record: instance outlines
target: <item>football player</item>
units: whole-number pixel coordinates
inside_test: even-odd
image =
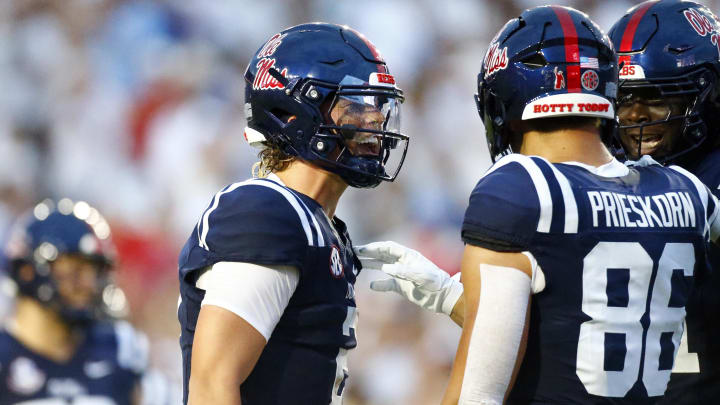
[[[0,404],[100,404],[140,404],[140,381],[145,369],[148,355],[146,338],[126,322],[113,320],[106,303],[112,304],[113,285],[109,284],[114,254],[109,225],[96,209],[81,201],[74,203],[67,198],[56,202],[45,200],[20,219],[11,231],[4,253],[10,275],[18,288],[14,313],[0,331]]]
[[[719,50],[720,26],[714,14],[704,6],[690,1],[661,1],[648,1],[629,10],[611,29],[609,34],[619,54],[620,72],[618,107],[621,139],[630,158],[634,159],[647,154],[663,164],[677,164],[697,176],[716,196],[720,197],[720,137],[715,133],[720,124],[720,73]],[[715,270],[704,282],[696,284],[687,304],[686,324],[666,394],[662,403],[684,405],[716,402],[720,396],[720,330],[713,317],[720,311],[720,277],[717,272],[720,267],[720,250],[713,248],[710,257],[712,266]]]
[[[705,268],[706,240],[720,236],[720,207],[710,192],[695,176],[678,167],[666,168],[648,158],[627,166],[613,158],[617,75],[616,55],[607,36],[584,14],[568,7],[546,6],[526,10],[520,17],[509,21],[492,40],[478,76],[477,108],[485,123],[489,149],[495,163],[482,177],[471,194],[461,233],[466,246],[462,262],[464,301],[463,332],[443,404],[517,404],[540,403],[565,404],[626,404],[653,403],[664,393],[682,333],[684,307],[695,276],[701,276]],[[438,275],[442,272],[417,253],[398,245],[380,242],[359,248],[360,258],[368,258],[367,267],[389,271],[400,284],[417,283],[419,273]]]
[[[213,197],[180,254],[179,267],[181,301],[178,313],[182,331],[180,340],[184,365],[184,402],[194,404],[242,404],[247,405],[340,404],[348,376],[346,354],[356,346],[355,330],[357,317],[353,286],[361,266],[355,256],[345,223],[334,215],[339,198],[347,187],[371,188],[383,181],[392,181],[400,169],[408,146],[408,137],[399,133],[400,104],[404,97],[375,46],[361,34],[345,26],[317,23],[296,26],[273,35],[253,56],[245,74],[247,127],[244,134],[250,144],[262,147],[254,178],[227,186]]]

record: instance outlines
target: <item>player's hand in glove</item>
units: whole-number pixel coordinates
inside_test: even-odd
[[[449,316],[463,292],[463,287],[460,282],[450,277],[448,273],[438,267],[419,252],[392,241],[376,242],[354,248],[364,269],[373,269],[382,271],[392,277],[371,282],[370,288],[376,291],[394,291],[413,303],[425,309],[438,313],[443,313]]]

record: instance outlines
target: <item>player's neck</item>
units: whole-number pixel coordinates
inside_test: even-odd
[[[15,313],[9,332],[20,342],[30,350],[57,362],[64,362],[70,359],[75,351],[79,338],[76,332],[67,322],[63,321],[57,313],[31,298],[21,296],[17,298]]]
[[[280,172],[275,173],[283,182],[286,186],[310,197],[320,204],[329,218],[333,217],[340,197],[347,187],[347,184],[338,175],[321,169],[315,166],[301,160],[295,160],[288,168]]]
[[[573,129],[548,132],[529,131],[524,133],[520,153],[527,155],[535,155],[540,156],[553,163],[574,161],[598,167],[610,162],[613,157],[601,140],[597,129],[593,128],[586,129]]]

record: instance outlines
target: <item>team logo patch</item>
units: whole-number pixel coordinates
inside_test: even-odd
[[[330,265],[330,271],[332,276],[336,278],[340,278],[343,276],[344,272],[340,251],[337,246],[333,245],[331,246]]]
[[[270,74],[269,70],[272,68],[279,72],[283,77],[287,77],[288,73],[287,68],[285,68],[280,71],[275,67],[276,59],[274,58],[264,58],[259,60],[256,66],[258,68],[253,84],[253,90],[259,90],[282,89],[286,87]]]
[[[565,88],[565,82],[564,73],[561,69],[560,71],[557,66],[554,69],[554,88],[555,90],[559,90]]]
[[[598,87],[599,83],[599,78],[597,74],[594,70],[587,70],[582,74],[581,79],[581,84],[584,89],[590,91],[594,91]]]
[[[500,70],[506,69],[508,65],[507,46],[499,50],[499,43],[493,43],[487,52],[485,58],[484,62],[486,67],[484,78],[486,79],[493,74]]]
[[[273,55],[282,42],[283,38],[288,34],[282,34],[278,33],[271,37],[268,41],[263,47],[258,54],[257,58],[266,58]]]

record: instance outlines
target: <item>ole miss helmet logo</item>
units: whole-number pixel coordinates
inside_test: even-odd
[[[330,271],[332,276],[336,278],[340,278],[343,276],[344,272],[340,251],[337,246],[333,245],[331,246],[330,265]]]
[[[273,55],[279,46],[282,42],[283,38],[287,37],[287,34],[280,34],[279,33],[271,37],[268,41],[263,47],[260,51],[257,56],[259,58],[266,58]]]
[[[287,68],[285,68],[280,71],[275,67],[276,59],[274,58],[263,58],[258,61],[256,67],[258,69],[253,82],[253,90],[283,89],[285,86],[269,73],[269,69],[274,69],[280,73],[283,77],[287,77],[288,73]]]
[[[718,49],[719,57],[720,60],[720,35],[717,31],[712,21],[706,16],[694,8],[690,8],[683,13],[685,17],[691,26],[699,36],[704,37],[709,34],[711,43]]]
[[[500,44],[496,43],[492,44],[488,50],[484,60],[486,68],[484,76],[485,80],[486,79],[493,74],[500,70],[506,69],[508,65],[507,48],[498,49]]]

